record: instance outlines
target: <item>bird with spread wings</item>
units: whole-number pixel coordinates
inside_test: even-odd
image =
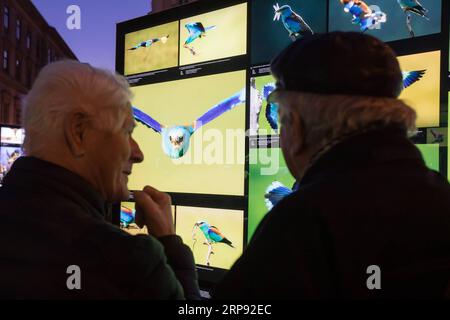
[[[158,133],[162,135],[162,148],[166,155],[173,159],[177,159],[183,157],[186,153],[190,144],[190,139],[195,131],[239,105],[245,103],[246,97],[245,89],[242,90],[215,105],[190,125],[177,125],[169,126],[163,125],[141,110],[137,107],[133,107],[134,118],[139,122]]]

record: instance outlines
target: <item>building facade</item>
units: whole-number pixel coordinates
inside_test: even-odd
[[[186,4],[197,1],[199,0],[152,0],[152,9],[151,13],[155,13]]]
[[[42,67],[51,62],[65,58],[78,59],[56,30],[48,24],[30,0],[0,0],[0,56],[1,60],[0,71],[0,123],[18,125],[21,117],[21,101],[29,90]]]

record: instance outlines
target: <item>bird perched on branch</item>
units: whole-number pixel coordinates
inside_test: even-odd
[[[289,37],[290,37],[292,41],[295,41],[298,37],[308,35],[312,35],[313,31],[300,15],[293,11],[289,5],[283,5],[280,7],[278,3],[272,7],[275,9],[274,21],[279,21],[280,17],[284,26],[289,33]]]

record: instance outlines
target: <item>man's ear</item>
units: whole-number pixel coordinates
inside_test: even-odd
[[[77,158],[84,156],[85,152],[86,134],[86,130],[89,124],[87,114],[80,111],[76,111],[69,114],[66,118],[64,124],[64,136],[68,147],[73,156]]]
[[[292,149],[292,153],[295,155],[299,155],[305,152],[305,142],[304,127],[302,119],[299,113],[295,112],[291,112],[290,117],[291,117],[290,126],[290,133],[292,136],[291,138],[294,143],[293,142]]]

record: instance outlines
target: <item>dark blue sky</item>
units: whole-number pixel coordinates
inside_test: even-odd
[[[151,10],[151,0],[42,0],[31,0],[49,24],[55,27],[77,56],[80,61],[87,62],[95,66],[115,70],[115,47],[116,23],[145,15]],[[66,26],[66,21],[69,16],[66,12],[69,5],[78,5],[81,10],[81,30],[69,30]]]

